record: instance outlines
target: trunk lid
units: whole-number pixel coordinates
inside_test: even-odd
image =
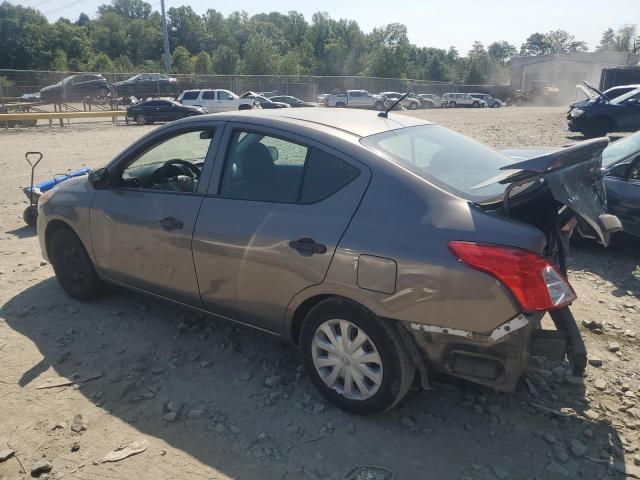
[[[607,213],[606,195],[603,181],[602,152],[607,146],[609,142],[607,138],[597,138],[559,150],[547,149],[522,149],[503,152],[518,161],[500,168],[501,173],[492,178],[473,187],[479,189],[495,183],[507,185],[502,200],[499,205],[506,216],[521,220],[528,221],[524,216],[530,215],[538,220],[536,225],[548,235],[551,228],[561,230],[564,225],[558,225],[556,220],[561,216],[569,218],[565,209],[550,209],[548,203],[536,201],[546,185],[554,200],[561,204],[577,216],[581,229],[585,229],[607,247],[611,233],[622,229],[620,222],[616,217]],[[515,205],[524,213],[516,214]],[[544,208],[547,212],[535,212]]]

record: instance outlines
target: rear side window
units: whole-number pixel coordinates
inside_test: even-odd
[[[304,203],[313,203],[324,199],[328,197],[350,183],[358,177],[360,172],[357,168],[321,150],[313,148],[307,160],[306,170],[300,200]]]
[[[183,100],[196,100],[198,97],[200,92],[196,91],[188,91],[183,94]]]
[[[215,92],[213,91],[205,91],[204,93],[203,91],[202,98],[204,100],[215,100]]]
[[[258,133],[235,131],[225,163],[221,191],[221,195],[228,198],[283,203],[314,203],[324,199],[341,189],[358,177],[360,171],[355,167],[321,150],[295,142]]]

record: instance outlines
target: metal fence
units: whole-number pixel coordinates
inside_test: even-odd
[[[228,89],[240,95],[246,91],[263,92],[273,92],[280,95],[291,95],[307,101],[315,101],[318,94],[355,89],[361,89],[376,93],[386,91],[394,91],[401,92],[409,90],[415,93],[429,93],[441,95],[447,92],[459,92],[459,87],[452,83],[420,80],[355,76],[285,76],[253,75],[226,75],[174,74],[178,81],[178,92],[189,89],[218,88]],[[33,71],[0,69],[0,97],[16,98],[39,92],[43,87],[54,84],[69,76],[86,72]],[[137,73],[129,72],[127,73],[101,73],[110,84],[128,79]],[[116,96],[120,96],[116,90],[111,93]],[[4,99],[0,99],[4,103]]]

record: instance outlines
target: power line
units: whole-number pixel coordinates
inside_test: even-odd
[[[53,9],[43,14],[46,16],[62,11],[75,5],[83,2],[86,0],[74,0],[74,1]]]

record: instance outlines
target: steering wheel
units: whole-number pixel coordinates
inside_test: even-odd
[[[169,167],[173,166],[177,166],[184,174],[194,180],[198,179],[200,175],[200,170],[194,165],[190,162],[185,160],[179,159],[172,159],[167,161],[157,170],[155,175],[158,180],[169,180],[168,173]]]

